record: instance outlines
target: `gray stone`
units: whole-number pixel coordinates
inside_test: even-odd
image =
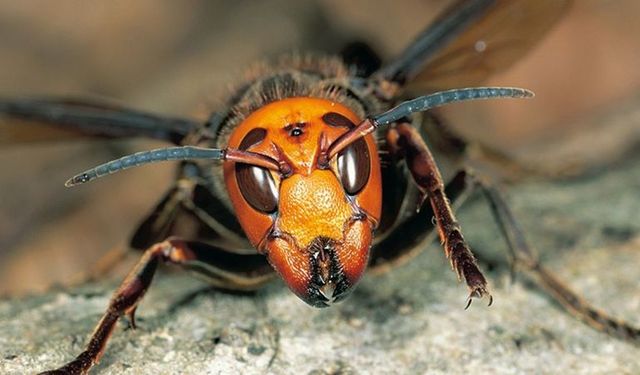
[[[429,245],[416,259],[388,274],[366,277],[351,297],[328,310],[308,307],[278,282],[253,295],[231,295],[209,289],[206,284],[184,273],[161,271],[137,312],[139,329],[129,330],[120,323],[95,373],[112,374],[259,374],[476,373],[521,374],[578,373],[640,374],[639,348],[595,331],[568,315],[545,295],[518,282],[510,283],[504,256],[505,246],[482,198],[474,196],[458,213],[467,238],[480,256],[495,267],[488,273],[495,301],[491,307],[478,300],[465,312],[466,288],[457,282],[437,243]],[[640,262],[640,157],[602,171],[556,182],[525,182],[506,190],[530,242],[538,249],[546,264],[591,302],[639,326],[640,299],[638,269]],[[24,374],[59,366],[79,353],[104,309],[115,283],[98,283],[77,288],[0,302],[0,374]]]

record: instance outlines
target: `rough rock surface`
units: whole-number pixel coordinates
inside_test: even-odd
[[[596,332],[568,315],[545,295],[519,282],[510,284],[503,256],[505,246],[481,197],[473,197],[458,213],[467,237],[481,257],[495,267],[488,273],[495,300],[492,307],[476,301],[468,311],[463,310],[467,289],[457,282],[437,244],[432,244],[412,262],[380,277],[367,276],[351,297],[335,307],[320,310],[308,307],[278,282],[254,295],[231,295],[212,290],[199,280],[178,272],[161,272],[138,311],[138,330],[125,330],[126,324],[119,324],[104,357],[93,373],[116,374],[314,374],[421,373],[440,374],[463,373],[535,374],[558,373],[593,373],[640,374],[640,348]],[[637,268],[640,263],[640,158],[636,157],[607,170],[560,182],[528,182],[508,189],[509,199],[531,242],[538,249],[547,265],[598,306],[640,326],[640,279]],[[101,283],[15,300],[0,301],[0,374],[32,373],[64,363],[82,350],[87,337],[104,310],[115,283]]]

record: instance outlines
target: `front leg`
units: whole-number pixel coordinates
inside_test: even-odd
[[[431,205],[436,221],[436,226],[447,257],[450,261],[452,267],[459,279],[464,278],[470,292],[467,308],[474,297],[481,298],[487,294],[491,305],[492,298],[488,291],[486,279],[478,267],[474,256],[465,241],[445,193],[445,187],[441,175],[433,158],[427,146],[417,131],[407,123],[400,123],[395,128],[390,130],[387,138],[395,150],[404,156],[408,168],[415,182]]]
[[[94,330],[85,350],[72,361],[57,370],[47,371],[42,374],[86,374],[91,367],[99,361],[118,320],[124,314],[128,315],[133,326],[135,325],[134,316],[136,308],[150,285],[159,263],[170,263],[182,265],[195,258],[194,254],[189,248],[187,243],[176,239],[170,239],[154,245],[147,249],[140,260],[128,275],[113,295],[105,313]]]

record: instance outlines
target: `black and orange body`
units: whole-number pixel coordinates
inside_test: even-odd
[[[382,272],[419,254],[430,235],[438,236],[452,268],[469,289],[469,298],[490,297],[488,284],[463,236],[450,203],[475,186],[485,193],[515,262],[538,279],[538,285],[573,314],[598,329],[619,337],[639,341],[640,330],[610,317],[587,304],[544,269],[524,239],[512,214],[496,189],[466,168],[466,142],[457,136],[436,113],[418,114],[444,103],[482,98],[531,97],[530,91],[514,88],[468,88],[439,92],[404,101],[411,92],[472,85],[515,62],[558,20],[570,2],[559,0],[457,0],[394,59],[381,65],[372,50],[355,43],[340,56],[288,55],[272,64],[260,64],[229,96],[224,105],[214,111],[206,122],[157,116],[133,110],[87,102],[59,100],[0,100],[0,114],[10,118],[57,126],[64,130],[59,137],[87,136],[110,137],[144,136],[171,141],[176,146],[133,154],[86,171],[67,181],[72,186],[130,167],[157,161],[181,160],[176,183],[140,225],[129,244],[145,253],[112,297],[108,309],[93,334],[86,351],[54,373],[86,373],[99,359],[119,317],[126,314],[133,320],[137,305],[150,285],[159,262],[173,264],[204,276],[215,286],[233,290],[255,290],[279,275],[293,292],[310,305],[322,308],[347,296],[368,269]],[[38,137],[15,136],[17,142],[29,142]]]

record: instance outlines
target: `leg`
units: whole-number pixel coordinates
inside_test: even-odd
[[[219,243],[230,242],[236,245],[250,247],[245,243],[240,243],[235,239],[239,236],[226,229],[198,205],[208,207],[208,202],[204,202],[200,197],[199,191],[204,189],[193,180],[183,177],[168,191],[162,199],[138,227],[131,238],[129,245],[119,245],[110,250],[89,269],[76,276],[67,286],[74,286],[101,279],[116,268],[127,256],[133,249],[141,252],[168,237],[193,238],[204,238],[212,242]]]
[[[113,295],[106,312],[96,327],[85,350],[72,361],[57,370],[44,372],[44,374],[84,374],[95,364],[99,361],[106,347],[107,342],[111,335],[118,320],[123,314],[127,314],[130,318],[133,327],[135,324],[134,315],[137,306],[150,285],[158,265],[161,262],[181,265],[190,260],[195,260],[194,254],[190,249],[186,242],[170,239],[154,245],[147,249],[141,259],[128,275]]]
[[[444,192],[444,185],[440,173],[428,148],[419,134],[413,127],[405,123],[400,123],[394,130],[397,134],[397,146],[404,154],[405,160],[414,180],[422,192],[429,201],[435,218],[440,239],[444,246],[445,253],[459,279],[464,278],[470,290],[468,307],[473,297],[480,298],[489,295],[489,305],[492,301],[487,289],[487,281],[477,266],[475,258],[466,243]]]
[[[218,202],[208,190],[193,179],[183,177],[167,192],[163,198],[137,228],[130,241],[129,246],[123,245],[116,246],[99,259],[91,268],[77,275],[66,287],[74,286],[101,279],[118,267],[133,249],[141,252],[168,237],[193,238],[202,238],[207,242],[222,246],[226,244],[225,248],[211,245],[203,245],[221,251],[212,251],[205,257],[209,258],[207,275],[219,274],[216,277],[207,277],[217,286],[234,289],[231,281],[241,278],[252,279],[251,275],[256,274],[254,265],[258,263],[257,260],[249,259],[250,254],[262,261],[263,256],[257,257],[253,249],[234,230],[240,231],[239,225],[228,224],[229,220]],[[228,269],[229,259],[247,266],[242,270],[232,273],[221,271],[217,273],[212,269]],[[242,290],[247,288],[244,284],[253,285],[255,280],[242,280]],[[225,220],[226,225],[233,229],[228,229],[218,221]],[[218,214],[215,218],[209,212]],[[224,277],[220,274],[227,274],[231,277]]]
[[[182,175],[151,212],[140,224],[131,238],[130,247],[141,251],[158,242],[168,237],[173,236],[185,238],[200,238],[217,243],[227,243],[236,247],[250,248],[248,241],[237,233],[243,233],[236,219],[220,201],[204,186],[198,182],[199,178],[189,177],[185,171],[187,167],[184,163]]]
[[[263,255],[255,253],[251,254],[231,251],[198,241],[188,241],[172,238],[150,246],[113,295],[106,311],[93,333],[85,351],[73,360],[58,370],[50,371],[44,374],[84,374],[100,360],[118,319],[124,314],[128,315],[131,324],[135,329],[135,310],[149,287],[159,263],[175,264],[201,275],[217,287],[229,290],[255,290],[271,280],[275,274]]]
[[[481,189],[489,203],[493,214],[507,242],[515,267],[519,267],[533,276],[537,285],[545,291],[571,314],[595,329],[606,333],[614,337],[640,343],[640,329],[632,326],[626,322],[620,321],[597,309],[585,301],[556,277],[540,263],[536,253],[528,244],[511,211],[499,191],[488,182],[470,174],[476,183]]]
[[[423,207],[419,212],[415,212],[415,205],[408,203],[406,208],[412,211],[410,217],[398,223],[394,223],[388,234],[383,234],[382,239],[373,246],[371,250],[368,274],[380,274],[407,262],[424,250],[424,244],[433,242],[437,234],[434,231],[435,227],[431,220],[434,215],[430,207]],[[456,207],[467,198],[470,189],[467,184],[466,171],[461,171],[455,175],[453,179],[446,184],[445,194]]]

